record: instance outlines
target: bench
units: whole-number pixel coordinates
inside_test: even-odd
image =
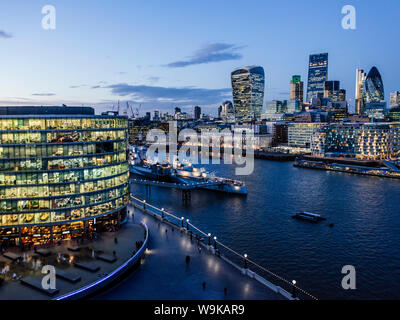
[[[72,283],[76,283],[80,281],[81,279],[81,277],[80,276],[75,274],[68,271],[57,269],[56,272],[56,276],[62,279]]]
[[[18,254],[11,252],[7,252],[3,254],[3,256],[13,261],[16,261],[22,259],[22,256]]]
[[[92,263],[84,262],[74,262],[74,266],[75,266],[82,269],[89,271],[93,273],[99,271],[100,269],[100,267],[99,266]]]
[[[114,263],[117,259],[116,257],[112,255],[102,254],[97,256],[97,259],[110,263]]]
[[[58,293],[60,291],[57,289],[44,289],[42,286],[42,278],[27,277],[22,279],[21,278],[21,283],[35,289],[39,291],[47,294],[51,296],[52,296]]]

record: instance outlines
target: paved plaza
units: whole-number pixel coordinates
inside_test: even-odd
[[[144,241],[144,228],[130,219],[118,232],[106,232],[99,235],[99,239],[95,241],[86,241],[82,244],[78,244],[76,240],[63,242],[60,246],[55,246],[50,248],[21,252],[18,248],[6,252],[4,256],[0,256],[0,277],[6,280],[0,284],[0,299],[5,300],[32,300],[53,299],[86,286],[100,279],[116,269],[130,258],[136,249],[136,242]],[[43,276],[41,272],[44,265],[55,265],[57,275],[56,286],[58,293],[53,295],[40,291],[23,283],[25,278],[36,284],[40,284]],[[11,259],[21,257],[19,262]],[[61,274],[67,277],[60,278]],[[81,279],[73,283],[72,280],[76,280]]]
[[[158,300],[169,299],[257,299],[285,299],[255,280],[243,275],[236,269],[204,248],[199,249],[196,240],[190,240],[189,236],[172,227],[162,223],[158,220],[144,213],[140,210],[129,206],[129,211],[133,211],[135,222],[144,221],[149,229],[149,249],[144,260],[142,260],[142,265],[121,283],[98,297],[100,299],[154,299]],[[185,260],[189,254],[191,261],[187,264]],[[206,285],[203,290],[203,281]],[[227,289],[226,295],[223,288]]]

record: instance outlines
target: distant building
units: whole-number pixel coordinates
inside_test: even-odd
[[[320,54],[314,54],[310,55],[309,60],[308,80],[307,89],[307,101],[312,102],[313,97],[317,97],[321,98],[324,94],[324,85],[328,78],[328,53],[322,53]]]
[[[201,117],[201,108],[199,106],[195,106],[194,109],[194,118],[195,120],[199,120]]]
[[[400,106],[398,106],[390,109],[388,116],[390,121],[396,122],[400,122]]]
[[[302,105],[300,100],[296,99],[294,100],[290,100],[286,102],[286,113],[288,113],[292,114],[297,113],[302,111]]]
[[[177,107],[174,108],[174,113],[177,114],[177,113],[181,113],[181,108]]]
[[[382,102],[371,102],[367,103],[364,107],[364,114],[368,116],[372,121],[384,121],[386,117],[387,111],[387,106],[385,101],[380,101]]]
[[[288,146],[291,147],[305,148],[308,149],[311,147],[311,140],[314,133],[315,132],[327,123],[323,123],[309,122],[307,123],[290,123],[288,126]]]
[[[221,106],[221,112],[220,116],[223,120],[225,122],[230,123],[235,122],[235,114],[233,105],[231,101],[225,101]]]
[[[355,108],[356,114],[361,115],[363,112],[362,91],[363,91],[364,84],[367,76],[363,69],[357,69],[356,72],[356,81],[355,100]]]
[[[399,91],[395,91],[395,92],[390,93],[390,109],[395,108],[400,106],[400,93]]]
[[[304,92],[304,87],[303,89],[304,84],[301,80],[301,76],[299,75],[295,75],[292,78],[291,82],[290,80],[290,100],[298,100],[301,104],[304,100],[303,96]]]
[[[160,114],[159,110],[155,110],[154,113],[153,117],[153,121],[159,121],[160,119]]]
[[[400,123],[394,124],[374,124],[346,123],[344,124],[331,124],[323,127],[314,134],[312,138],[312,153],[321,156],[334,156],[347,157],[368,160],[378,160],[396,158],[400,150]]]
[[[264,97],[265,78],[264,69],[260,66],[251,66],[234,70],[231,74],[233,97],[233,101],[236,121],[250,121],[256,119],[260,119],[263,105]]]

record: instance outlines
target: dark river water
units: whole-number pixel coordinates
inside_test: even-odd
[[[217,235],[219,240],[239,252],[248,254],[251,259],[288,280],[296,279],[298,285],[321,299],[400,299],[400,181],[380,178],[311,170],[292,167],[294,163],[282,163],[263,160],[255,160],[255,169],[252,175],[238,178],[246,183],[248,190],[247,197],[236,196],[205,190],[192,192],[191,204],[182,205],[180,190],[152,188],[150,203],[164,208],[172,213],[189,218],[193,224],[205,231]],[[341,285],[343,275],[341,271],[344,265],[353,265],[356,270],[356,290],[344,290]],[[320,214],[328,219],[317,224],[291,219],[292,214],[299,211],[308,211]],[[234,178],[234,165],[209,165],[204,167],[220,176]],[[145,199],[145,186],[132,185],[133,195]],[[329,223],[334,223],[334,227],[330,228]]]

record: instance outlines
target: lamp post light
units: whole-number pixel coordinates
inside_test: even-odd
[[[247,269],[248,267],[247,260],[247,256],[248,258],[247,254],[244,254],[244,269]]]
[[[211,233],[208,233],[208,246],[211,246]]]
[[[164,220],[164,208],[161,209],[162,220]]]
[[[218,237],[214,236],[214,248],[216,251],[217,247],[217,238]]]
[[[292,297],[295,298],[296,298],[296,280],[293,280],[292,283],[293,287],[292,288]]]
[[[181,226],[183,229],[184,225],[184,217],[181,217]]]
[[[146,207],[146,200],[143,200],[143,208],[145,211]]]
[[[189,230],[189,221],[191,220],[187,219],[186,221],[186,225],[188,232]]]

